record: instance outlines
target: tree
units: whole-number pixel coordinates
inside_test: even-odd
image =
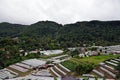
[[[120,64],[119,62],[118,66],[115,67],[115,68],[118,72],[117,76],[120,80]]]
[[[80,55],[79,54],[77,50],[73,51],[69,51],[68,54],[72,57]]]
[[[89,63],[85,62],[87,63],[82,63],[77,65],[75,70],[78,74],[82,75],[81,74],[89,73],[92,69],[93,71],[94,65],[93,63]]]
[[[55,78],[54,76],[54,80],[57,80],[56,76]]]

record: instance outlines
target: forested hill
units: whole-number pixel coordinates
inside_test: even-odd
[[[49,21],[40,21],[42,22],[38,22],[29,26],[29,27],[24,30],[23,34],[29,36],[30,37],[34,36],[35,38],[35,36],[40,37],[54,37],[56,33],[57,33],[59,29],[63,27],[63,26],[55,22]]]
[[[97,44],[102,44],[106,43],[105,44],[108,42],[109,44],[109,42],[114,43],[114,42],[116,43],[120,43],[120,21],[92,21],[88,22],[79,22],[72,24],[68,24],[63,27],[58,31],[60,38],[61,39],[66,41],[70,40],[71,41],[77,42],[78,41],[80,43],[90,43],[97,42]]]
[[[75,24],[70,24],[62,25],[55,22],[49,21],[43,21],[30,25],[22,25],[16,24],[4,23],[0,23],[0,37],[24,37],[26,36],[32,38],[40,38],[38,39],[50,38],[54,40],[56,40],[61,44],[66,44],[66,46],[70,46],[72,44],[74,46],[78,45],[78,46],[85,43],[85,44],[90,43],[90,44],[94,42],[95,43],[99,45],[102,44],[119,44],[120,42],[120,21],[92,21],[86,22],[88,21],[73,23]]]
[[[1,23],[0,24],[0,37],[13,37],[20,36],[20,33],[28,26],[17,24],[12,24],[5,22]]]

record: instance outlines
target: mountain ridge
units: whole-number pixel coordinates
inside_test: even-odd
[[[70,45],[73,42],[75,42],[75,44],[87,43],[98,42],[99,40],[99,44],[103,41],[113,43],[120,43],[120,21],[100,21],[95,20],[91,21],[87,21],[77,22],[75,23],[62,25],[52,21],[40,21],[36,23],[29,25],[9,24],[11,23],[0,23],[0,37],[21,37],[26,36],[32,38],[36,37],[37,38],[48,38],[46,37],[52,38],[56,40],[61,43],[63,43],[62,42]]]

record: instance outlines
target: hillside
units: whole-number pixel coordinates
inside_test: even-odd
[[[21,31],[27,27],[28,26],[17,24],[12,24],[4,22],[2,23],[0,23],[0,37],[9,37],[7,36],[12,37],[16,37],[20,36],[20,33],[23,32]]]
[[[49,21],[42,21],[31,25],[9,24],[11,23],[0,23],[0,61],[0,65],[2,65],[2,67],[0,67],[1,68],[5,67],[11,64],[15,63],[19,61],[24,60],[24,58],[22,59],[18,53],[20,52],[18,51],[22,49],[25,51],[30,51],[38,49],[44,50],[63,49],[70,47],[79,47],[85,45],[83,44],[87,44],[85,46],[93,45],[94,42],[97,45],[107,46],[108,45],[120,44],[120,21],[97,21],[83,22],[79,22],[72,24],[70,24],[62,25],[55,22]],[[37,55],[29,55],[31,56],[27,56],[27,58],[33,58]],[[3,64],[4,63],[6,64]]]
[[[74,46],[79,46],[85,44],[91,44],[96,43],[98,45],[107,45],[116,44],[120,43],[120,21],[94,21],[86,22],[88,21],[73,23],[75,24],[70,24],[62,25],[55,22],[49,21],[42,21],[34,24],[28,25],[11,24],[9,23],[0,23],[0,37],[21,37],[26,36],[32,38],[42,39],[47,38],[51,38],[52,40],[56,40],[64,47],[69,46],[67,47]]]
[[[42,22],[38,22],[36,23],[31,25],[27,28],[25,30],[23,33],[25,35],[31,37],[35,36],[40,37],[49,37],[47,36],[51,37],[50,36],[52,37],[53,35],[54,37],[57,32],[57,31],[63,26],[55,22],[49,21],[40,21]]]
[[[68,24],[66,25],[58,31],[58,36],[60,36],[59,38],[60,40],[69,41],[73,41],[70,43],[74,42],[74,43],[76,42],[81,44],[82,43],[93,43],[93,42],[99,45],[103,43],[105,44],[106,43],[110,44],[109,43],[109,42],[114,44],[115,43],[120,43],[120,21],[103,21],[105,22],[101,21],[92,21],[88,22],[79,22],[72,24]]]

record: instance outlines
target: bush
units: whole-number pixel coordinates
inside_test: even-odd
[[[94,66],[92,63],[80,63],[82,64],[78,64],[75,69],[76,72],[81,75],[81,74],[85,74],[91,72],[89,71],[93,70]]]
[[[77,64],[73,62],[68,60],[69,61],[65,61],[61,63],[62,65],[74,72],[75,72],[76,65]]]
[[[114,68],[118,71],[117,75],[117,78],[120,79],[120,64],[119,62],[118,66],[117,66]]]
[[[90,73],[88,72],[92,71],[95,66],[93,63],[86,62],[71,60],[73,61],[69,60],[67,61],[65,61],[61,63],[62,65],[69,69],[73,72],[75,72],[81,75],[81,74]]]

